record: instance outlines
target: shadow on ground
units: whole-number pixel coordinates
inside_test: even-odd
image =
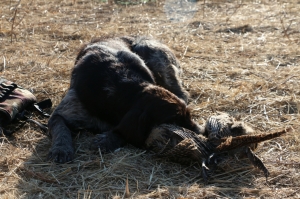
[[[253,189],[254,174],[260,176],[264,175],[250,165],[247,159],[241,159],[231,158],[224,161],[215,171],[206,185],[201,176],[201,170],[198,163],[187,165],[182,165],[158,158],[156,158],[149,152],[129,146],[122,148],[114,153],[101,155],[97,152],[88,149],[94,136],[86,131],[76,136],[74,144],[76,148],[75,158],[72,162],[65,164],[58,164],[47,161],[47,154],[51,144],[49,139],[44,135],[32,148],[32,155],[24,159],[24,162],[16,169],[20,179],[16,186],[18,195],[27,198],[107,198],[120,197],[124,196],[127,178],[131,198],[142,198],[146,197],[157,198],[167,198],[190,197],[194,195],[210,198],[214,198],[218,194],[225,197],[235,197],[240,194],[244,195],[259,196],[259,190]],[[193,191],[196,186],[197,191]]]

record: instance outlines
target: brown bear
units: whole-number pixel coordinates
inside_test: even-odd
[[[52,146],[49,153],[49,159],[62,163],[73,160],[74,151],[72,143],[72,132],[81,129],[85,129],[102,134],[97,135],[93,144],[96,147],[100,148],[101,152],[110,152],[128,143],[141,148],[145,147],[145,141],[153,127],[164,123],[175,124],[191,130],[200,134],[200,128],[191,118],[190,110],[187,108],[188,94],[183,88],[179,77],[181,68],[178,61],[170,49],[165,45],[153,39],[145,37],[117,37],[115,38],[103,38],[97,39],[83,46],[77,56],[71,76],[70,87],[66,95],[53,113],[48,123],[49,132],[52,137]]]

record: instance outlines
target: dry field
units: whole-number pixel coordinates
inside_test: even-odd
[[[150,35],[160,40],[172,48],[181,62],[184,73],[183,77],[185,86],[191,94],[190,106],[193,110],[194,119],[201,124],[215,111],[225,111],[246,122],[258,132],[271,132],[291,125],[294,130],[286,135],[260,144],[256,152],[261,158],[271,173],[267,183],[262,172],[252,166],[247,159],[231,158],[222,163],[205,186],[201,177],[200,166],[196,164],[184,166],[153,157],[145,151],[128,146],[114,153],[101,156],[96,152],[89,151],[89,143],[94,136],[87,132],[80,133],[75,142],[76,152],[74,161],[68,164],[55,164],[46,160],[47,154],[52,142],[33,125],[26,124],[11,137],[0,137],[0,198],[123,198],[127,178],[132,198],[300,198],[300,114],[300,65],[300,0],[276,0],[212,0],[200,1],[178,0],[114,0],[20,0],[0,0],[0,75],[30,90],[41,100],[51,97],[54,110],[68,89],[70,72],[79,46],[97,36],[130,35]],[[34,117],[39,120],[43,118]]]

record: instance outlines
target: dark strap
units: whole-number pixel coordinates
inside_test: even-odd
[[[33,105],[36,111],[40,113],[43,116],[49,118],[50,116],[49,114],[43,111],[43,109],[50,108],[52,107],[52,101],[49,99],[45,99],[47,100],[44,100],[38,103],[34,103]]]
[[[42,131],[42,132],[48,136],[47,131],[48,133],[48,129],[47,124],[43,124],[35,120],[31,119],[31,113],[25,110],[18,115],[18,118],[27,122],[29,122],[33,123],[39,127]],[[35,104],[34,102],[33,106],[34,110],[35,110],[43,116],[47,118],[51,117],[50,116],[49,114],[43,111],[43,109],[50,108],[52,107],[52,103],[51,99],[47,99]]]
[[[30,122],[36,124],[43,132],[45,134],[48,136],[47,131],[48,133],[48,128],[46,124],[43,124],[35,120],[29,119],[25,120],[28,122]]]
[[[26,122],[30,122],[33,123],[39,127],[45,135],[49,136],[48,133],[48,128],[46,124],[43,124],[35,120],[29,118],[23,121],[20,121],[20,122],[14,129],[10,130],[5,129],[0,126],[0,135],[2,134],[6,136],[10,136],[15,132],[23,127]]]

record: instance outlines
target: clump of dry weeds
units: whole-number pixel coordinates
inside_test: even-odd
[[[280,198],[287,197],[294,198],[299,197],[300,157],[299,115],[300,105],[299,68],[300,54],[299,50],[300,18],[298,13],[300,6],[299,1],[249,1],[169,1],[121,1],[55,0],[51,1],[39,0],[34,1],[28,0],[2,0],[0,4],[0,63],[1,75],[31,90],[39,100],[51,98],[55,108],[64,95],[69,85],[69,75],[79,46],[96,36],[131,35],[150,35],[162,41],[172,48],[182,64],[184,84],[191,94],[191,106],[195,120],[202,124],[213,111],[227,112],[248,123],[257,131],[270,132],[290,125],[295,130],[286,136],[262,143],[257,152],[272,174],[266,183],[264,176],[244,159],[231,158],[222,163],[206,186],[200,176],[200,167],[196,164],[185,166],[154,158],[144,151],[130,147],[126,147],[117,152],[101,156],[90,151],[88,145],[93,135],[83,131],[76,141],[76,157],[72,163],[59,165],[46,161],[47,152],[51,144],[48,138],[33,126],[26,125],[11,137],[1,137],[0,152],[0,198],[125,198],[125,187],[127,178],[131,198],[243,198],[263,197]]]

